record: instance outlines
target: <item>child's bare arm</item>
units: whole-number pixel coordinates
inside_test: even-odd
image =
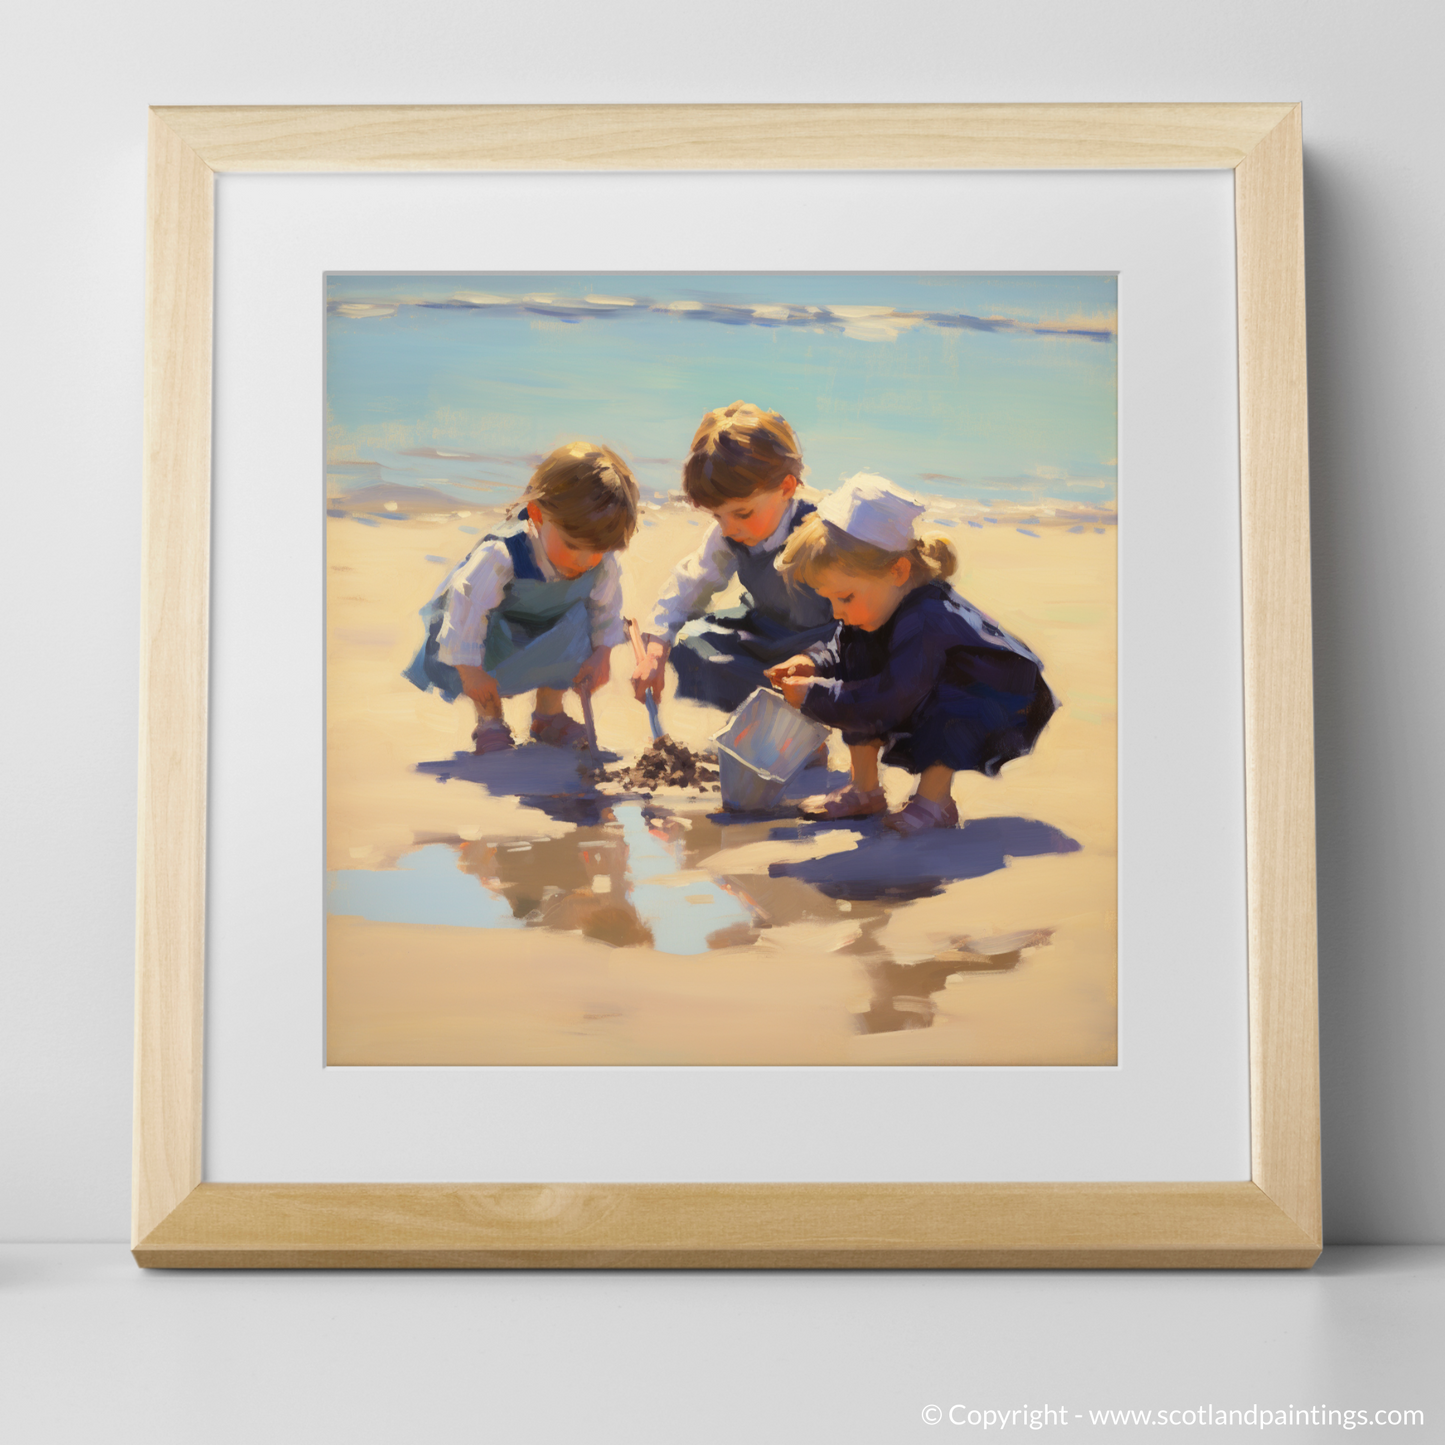
[[[599,644],[594,650],[588,659],[581,667],[573,680],[573,689],[584,696],[590,695],[606,684],[610,677],[610,666],[611,648]]]
[[[457,664],[457,670],[462,679],[463,691],[473,702],[480,716],[496,717],[501,715],[501,698],[495,680],[481,667]]]
[[[792,708],[801,710],[812,682],[810,678],[799,677],[795,678],[785,678],[775,683],[785,702]]]

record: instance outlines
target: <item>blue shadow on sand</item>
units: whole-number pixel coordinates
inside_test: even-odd
[[[906,838],[892,836],[875,821],[856,848],[813,859],[775,863],[769,866],[769,876],[794,878],[812,885],[828,897],[841,900],[911,899],[937,894],[945,883],[982,876],[1004,867],[1008,858],[1080,851],[1081,845],[1052,825],[1019,817],[991,817],[969,821],[958,829],[936,830]],[[792,835],[803,841],[817,830],[804,827]]]
[[[484,786],[493,796],[514,796],[558,821],[593,827],[600,822],[603,809],[614,800],[600,798],[582,771],[588,762],[586,753],[533,744],[483,755],[458,752],[449,759],[417,763],[416,772],[435,776],[440,783],[455,779]],[[615,762],[619,755],[605,751],[598,756],[603,763]]]

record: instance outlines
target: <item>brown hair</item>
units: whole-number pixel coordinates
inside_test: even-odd
[[[626,464],[612,450],[599,444],[576,442],[557,448],[537,466],[518,504],[521,510],[534,501],[543,515],[571,538],[606,552],[625,547],[636,529],[639,490]]]
[[[951,541],[939,533],[915,540],[910,548],[893,552],[861,540],[812,513],[790,535],[775,566],[790,581],[812,585],[823,570],[831,568],[855,575],[880,576],[902,559],[910,561],[911,586],[916,587],[953,576],[957,566],[957,554]]]
[[[803,465],[794,431],[780,414],[763,410],[750,403],[739,401],[706,414],[695,435],[683,472],[683,490],[695,506],[712,509],[762,490],[778,490],[789,476],[800,478]]]

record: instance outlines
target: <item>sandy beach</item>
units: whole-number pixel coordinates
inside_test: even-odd
[[[471,707],[417,691],[400,675],[421,640],[419,609],[448,570],[502,514],[413,490],[388,500],[379,495],[338,500],[328,521],[328,1059],[331,1064],[1112,1064],[1116,1059],[1115,528],[1069,512],[1002,515],[940,500],[928,516],[960,549],[959,591],[1039,653],[1062,704],[1031,756],[1009,763],[996,779],[961,774],[954,791],[965,825],[939,847],[878,836],[877,823],[809,825],[792,815],[729,817],[715,792],[666,790],[647,796],[593,787],[578,771],[579,757],[534,745],[480,759],[470,756]],[[624,563],[626,608],[644,618],[667,571],[699,541],[706,516],[669,500],[649,505]],[[630,763],[648,743],[647,715],[630,693],[631,649],[621,647],[595,706],[601,747]],[[707,746],[726,715],[668,695],[661,706],[668,735],[694,748]],[[845,752],[834,736],[830,769],[808,768],[788,789],[796,797],[839,785]],[[514,733],[525,739],[530,698],[506,703]],[[912,791],[908,774],[888,769],[884,785],[895,803]]]

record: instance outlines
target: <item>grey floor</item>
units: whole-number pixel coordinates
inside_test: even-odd
[[[18,1445],[81,1442],[294,1442],[488,1441],[505,1442],[882,1442],[1008,1436],[1110,1440],[1282,1438],[1300,1442],[1352,1434],[1343,1423],[1212,1426],[1090,1423],[1090,1409],[1424,1411],[1424,1424],[1367,1427],[1369,1438],[1445,1440],[1445,1247],[1334,1247],[1311,1272],[1246,1273],[312,1273],[140,1272],[120,1245],[0,1245],[0,1435]],[[973,1410],[1043,1410],[1066,1417],[1016,1416],[1010,1428],[985,1430]]]

